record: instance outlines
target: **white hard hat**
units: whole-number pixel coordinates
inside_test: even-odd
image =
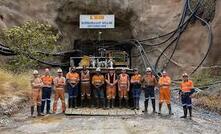
[[[49,69],[47,68],[46,67],[45,72],[49,72]]]
[[[147,69],[146,67],[146,72],[152,72],[152,70],[149,66]]]
[[[185,73],[181,75],[184,76],[182,77],[187,76],[188,78],[188,74],[186,73]]]
[[[110,67],[109,70],[114,70],[114,68],[112,67]]]
[[[62,73],[63,72],[62,69],[58,69],[57,72],[58,73]]]
[[[99,68],[100,67],[96,68],[96,72],[100,72],[102,70]]]
[[[165,70],[161,73],[163,74],[167,74],[167,72]]]
[[[138,68],[135,68],[132,70],[137,71],[138,71]]]
[[[126,71],[126,68],[122,68],[121,72],[122,71]]]
[[[37,70],[34,70],[33,73],[35,75],[39,73]]]

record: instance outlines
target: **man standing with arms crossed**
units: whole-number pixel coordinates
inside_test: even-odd
[[[141,83],[142,77],[139,73],[138,68],[134,68],[134,73],[132,77],[131,78],[132,91],[134,106],[133,110],[134,109],[139,110],[139,102],[141,90]]]
[[[63,76],[63,73],[61,69],[59,69],[57,70],[58,76],[54,78],[55,92],[54,100],[53,109],[53,113],[56,113],[57,109],[57,103],[60,98],[62,105],[62,113],[64,113],[66,109],[65,100],[65,95],[64,97],[65,92],[64,88],[66,84],[66,80]]]
[[[41,103],[41,90],[43,89],[41,89],[43,85],[42,81],[38,76],[38,72],[39,71],[35,70],[33,72],[33,79],[31,81],[32,90],[31,97],[31,117],[35,117],[33,116],[34,112],[34,107],[37,107],[37,114],[38,116],[42,116],[40,109]]]

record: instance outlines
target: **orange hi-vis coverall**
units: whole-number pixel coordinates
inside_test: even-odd
[[[111,99],[115,99],[116,95],[116,88],[117,80],[116,75],[114,72],[112,76],[109,72],[106,77],[107,77],[106,80],[107,83],[106,90],[107,99],[110,100]]]
[[[64,95],[65,91],[64,88],[66,83],[66,79],[63,77],[55,77],[54,81],[55,89],[54,103],[53,106],[53,112],[56,112],[57,110],[57,103],[59,99],[61,100],[62,104],[62,112],[65,112],[66,108],[65,103],[65,99]]]
[[[129,79],[129,75],[127,74],[120,74],[119,76],[118,87],[120,98],[123,98],[128,99],[128,93],[130,86],[129,88],[130,84]]]
[[[36,78],[32,80],[31,79],[32,93],[31,94],[32,106],[40,106],[41,104],[41,89],[43,85],[43,83],[41,79],[40,78]]]
[[[170,90],[171,78],[168,76],[162,77],[164,76],[160,77],[159,81],[160,89],[160,101],[159,99],[160,103],[167,102],[165,103],[170,104],[171,96]]]

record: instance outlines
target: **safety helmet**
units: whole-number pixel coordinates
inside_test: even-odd
[[[62,69],[58,69],[57,72],[58,73],[62,73],[63,72]]]
[[[146,72],[152,72],[152,70],[149,66],[147,69],[146,67]]]
[[[36,70],[34,70],[33,73],[33,75],[37,75],[39,72]]]
[[[126,68],[122,68],[121,72],[122,71],[126,71]]]
[[[165,70],[161,73],[163,74],[167,74],[167,72]]]
[[[132,70],[137,71],[138,71],[138,68],[135,68]]]
[[[99,68],[100,67],[96,68],[96,72],[100,72],[102,70]]]
[[[188,74],[187,73],[183,73],[182,76],[185,77],[185,76],[188,77]]]
[[[109,70],[114,70],[114,68],[112,67],[110,67]]]
[[[45,72],[49,72],[49,69],[47,68],[45,68]]]

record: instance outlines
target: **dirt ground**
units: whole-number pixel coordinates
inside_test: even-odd
[[[83,134],[87,133],[92,134],[152,134],[163,134],[167,133],[174,134],[183,134],[187,133],[198,134],[221,134],[221,116],[215,113],[211,113],[203,110],[195,109],[193,115],[194,115],[192,119],[182,119],[178,118],[182,115],[182,108],[178,102],[173,104],[173,108],[174,116],[167,116],[167,110],[164,104],[163,109],[163,115],[160,116],[156,114],[151,113],[152,109],[149,107],[148,114],[136,116],[119,116],[115,117],[111,116],[66,116],[58,112],[58,114],[48,115],[43,117],[37,118],[30,118],[29,116],[30,114],[29,107],[24,108],[21,112],[10,117],[4,116],[0,118],[1,124],[0,130],[1,134],[46,134],[69,134]],[[141,109],[143,109],[143,102],[143,98],[141,98]]]

